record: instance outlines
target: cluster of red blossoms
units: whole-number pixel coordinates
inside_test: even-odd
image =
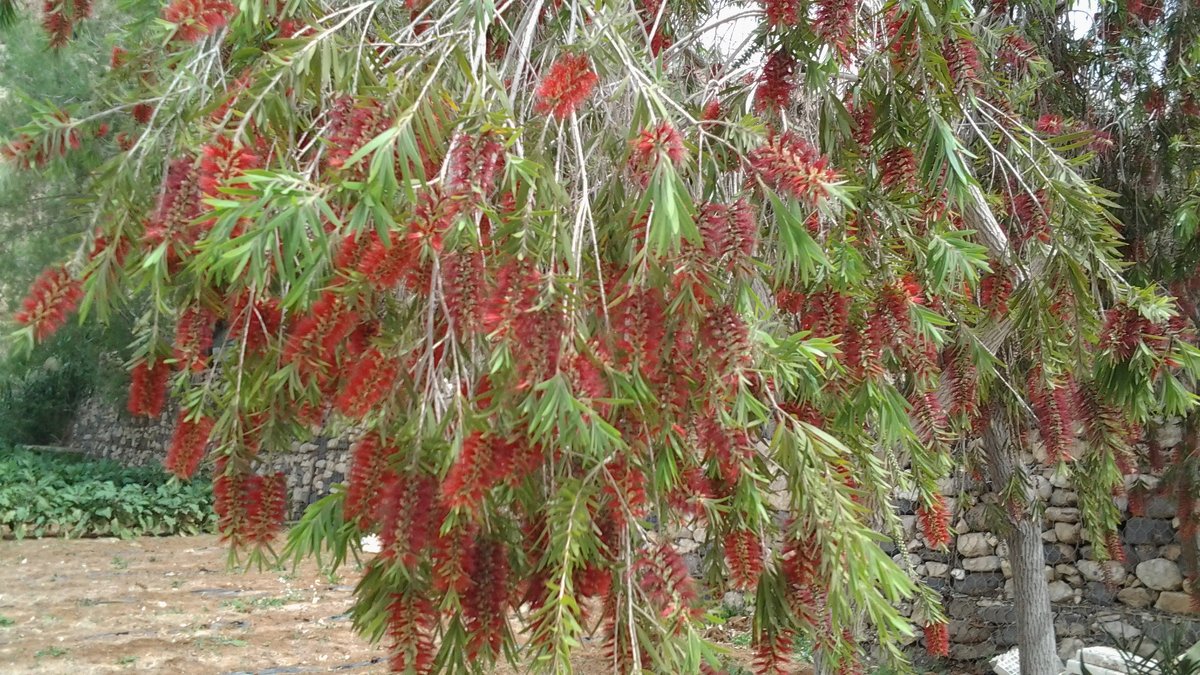
[[[167,388],[171,370],[161,359],[151,364],[148,360],[141,360],[131,372],[131,383],[127,409],[131,415],[155,418],[162,413],[167,397]]]
[[[1144,317],[1136,308],[1122,304],[1109,309],[1105,314],[1105,321],[1100,340],[1100,349],[1110,351],[1117,361],[1128,361],[1135,353],[1141,345],[1145,344],[1156,351],[1165,344],[1169,332],[1178,333],[1155,323]]]
[[[879,159],[880,183],[886,190],[915,191],[917,179],[917,168],[916,161],[913,151],[906,147],[896,147],[887,152]]]
[[[462,509],[478,517],[485,496],[493,488],[504,483],[516,485],[539,467],[542,457],[541,448],[535,445],[510,440],[497,436],[487,436],[479,431],[464,439],[459,457],[446,476],[440,488],[441,501],[449,508]]]
[[[188,412],[181,410],[164,463],[165,470],[183,479],[188,479],[195,475],[203,458],[214,424],[212,418],[202,417],[194,420],[188,418]]]
[[[946,61],[951,79],[957,86],[975,86],[979,80],[979,74],[982,70],[975,44],[970,40],[959,37],[949,37],[943,45],[942,55]]]
[[[785,109],[790,105],[792,92],[794,88],[793,78],[796,66],[796,59],[786,50],[780,49],[769,56],[765,64],[755,93],[754,104],[756,110],[760,112],[777,112]]]
[[[700,206],[697,219],[697,223],[704,245],[704,253],[710,256],[715,261],[725,260],[730,270],[740,267],[742,261],[752,256],[757,242],[757,221],[753,206],[744,199],[739,199],[729,205],[712,202],[708,202]]]
[[[62,132],[40,140],[22,133],[6,143],[0,144],[0,159],[11,162],[22,170],[43,166],[55,156],[65,155],[68,150],[78,150],[81,146],[78,130],[71,125],[70,117],[64,112],[59,112],[54,117],[62,126]]]
[[[1006,35],[1003,39],[998,54],[998,59],[1016,74],[1025,74],[1029,72],[1030,63],[1038,57],[1036,49],[1022,37],[1014,33]]]
[[[670,165],[678,166],[682,164],[686,156],[686,152],[681,135],[665,120],[653,129],[643,129],[631,143],[631,152],[628,162],[628,169],[635,182],[643,187],[647,185],[651,177],[662,161],[667,161]]]
[[[945,657],[949,655],[949,637],[948,624],[943,622],[938,622],[929,624],[924,627],[924,635],[926,650],[930,655],[935,656]]]
[[[724,538],[724,547],[726,559],[730,570],[730,580],[734,587],[743,590],[751,590],[756,587],[763,570],[762,546],[756,533],[748,529],[735,529],[727,533]]]
[[[1031,194],[1025,190],[1020,191],[1010,199],[1009,212],[1019,227],[1014,236],[1014,244],[1022,244],[1034,238],[1044,243],[1048,243],[1052,237],[1047,216],[1050,206],[1044,190],[1040,189]]]
[[[1052,388],[1046,384],[1041,368],[1035,367],[1030,370],[1027,376],[1027,392],[1029,401],[1037,419],[1040,436],[1049,462],[1072,461],[1076,436],[1075,432],[1076,412],[1076,388],[1073,381],[1069,377],[1063,382]]]
[[[66,267],[54,267],[45,269],[34,283],[22,304],[22,309],[16,314],[15,319],[19,324],[32,327],[35,339],[41,341],[53,334],[64,324],[67,318],[75,309],[83,295],[80,282],[72,277]]]
[[[991,317],[1004,317],[1008,312],[1008,300],[1013,290],[1013,282],[1011,274],[1006,270],[1000,269],[990,273],[983,277],[980,283],[980,306],[988,312]]]
[[[263,545],[272,541],[278,534],[286,517],[287,498],[285,474],[277,473],[267,476],[249,473],[226,473],[226,463],[222,457],[216,468],[216,477],[213,482],[214,509],[217,514],[223,541],[228,541],[235,550],[254,545]]]
[[[586,100],[600,80],[592,68],[589,57],[583,54],[563,53],[551,66],[535,92],[536,98],[535,109],[538,113],[551,115],[559,120],[565,120]]]
[[[199,306],[192,306],[181,312],[175,333],[173,355],[178,368],[195,372],[202,372],[206,366],[209,352],[213,343],[213,332],[216,318],[210,311]]]
[[[380,134],[391,124],[391,120],[384,112],[382,104],[372,98],[359,103],[352,95],[337,98],[330,110],[327,137],[329,142],[329,146],[325,159],[326,166],[335,169],[341,169],[354,153],[366,143]],[[360,166],[356,168],[360,174],[365,175],[365,170]]]
[[[934,496],[931,504],[922,504],[917,507],[918,524],[929,548],[940,548],[950,543],[950,515],[944,497],[938,494]]]
[[[195,42],[227,25],[237,10],[234,5],[226,0],[174,0],[171,4],[164,8],[162,18],[175,26],[174,39],[184,42]]]
[[[835,49],[844,62],[849,62],[855,46],[855,23],[859,7],[857,0],[817,0],[817,9],[813,27],[818,37]]]
[[[750,164],[768,186],[812,206],[829,196],[829,184],[840,182],[840,176],[829,165],[829,160],[802,138],[792,131],[770,136],[766,143],[749,152]]]
[[[44,29],[49,39],[49,45],[56,49],[65,45],[73,36],[75,26],[80,22],[90,17],[92,12],[92,0],[44,0],[42,21]]]
[[[772,635],[763,635],[755,645],[754,672],[758,675],[787,675],[794,672],[792,655],[794,650],[794,634],[789,630],[785,629]]]

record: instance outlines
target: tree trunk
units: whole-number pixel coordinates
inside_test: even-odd
[[[1044,573],[1045,559],[1042,538],[1042,521],[1039,508],[1031,508],[1035,497],[1027,470],[1021,463],[1004,410],[996,405],[984,435],[984,446],[994,489],[1001,494],[1011,485],[1020,485],[1016,492],[1021,502],[1014,506],[1014,521],[1004,534],[1014,587],[1014,606],[1017,622],[1021,675],[1059,675],[1064,667],[1057,655],[1053,616],[1047,581]]]

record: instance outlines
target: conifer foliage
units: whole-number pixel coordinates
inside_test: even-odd
[[[931,547],[949,544],[953,517],[938,485],[956,470],[980,463],[972,444],[997,404],[1015,412],[1026,440],[1084,479],[1080,489],[1093,542],[1107,539],[1116,527],[1112,494],[1136,456],[1135,429],[1154,414],[1187,412],[1200,357],[1190,325],[1161,290],[1123,279],[1105,194],[1084,177],[1105,139],[1086,128],[1074,142],[1045,143],[1059,128],[1033,100],[1046,71],[1033,39],[983,6],[769,0],[745,8],[746,51],[713,42],[726,23],[716,8],[681,0],[633,3],[557,2],[264,3],[175,0],[118,33],[102,99],[47,112],[4,142],[4,157],[21,170],[50,170],[81,133],[111,136],[109,164],[89,182],[96,226],[74,257],[42,276],[16,319],[25,342],[46,339],[78,305],[101,320],[132,305],[149,308],[138,323],[129,412],[157,417],[176,396],[181,412],[166,463],[181,478],[211,466],[222,535],[238,553],[269,555],[285,525],[287,485],[262,460],[315,433],[355,437],[347,484],[311,508],[291,532],[289,552],[347,558],[369,532],[383,539],[356,591],[355,625],[367,638],[387,641],[399,672],[453,672],[511,657],[541,671],[568,672],[572,648],[596,631],[616,672],[713,672],[722,660],[705,638],[706,599],[733,588],[756,593],[753,641],[760,673],[785,672],[794,640],[805,636],[838,672],[862,672],[860,617],[892,662],[905,662],[900,646],[922,629],[931,654],[947,653],[947,624],[936,597],[882,551],[877,529],[905,537],[893,507],[900,491],[915,492],[921,535]],[[710,533],[707,557],[684,557],[664,535],[691,522]],[[928,623],[913,627],[896,608],[911,599]],[[46,15],[51,43],[70,38],[56,15]]]

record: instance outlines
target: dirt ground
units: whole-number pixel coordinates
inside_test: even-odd
[[[358,572],[345,566],[334,579],[322,574],[311,560],[296,571],[232,572],[226,568],[226,549],[212,536],[162,538],[0,541],[0,673],[101,673],[131,671],[198,674],[378,673],[385,672],[382,648],[370,646],[354,633],[347,617]],[[598,647],[585,646],[578,661],[581,675],[607,673]],[[749,654],[739,648],[736,660],[749,663]]]

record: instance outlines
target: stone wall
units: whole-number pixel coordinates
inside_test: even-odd
[[[131,417],[119,407],[93,397],[80,405],[70,430],[68,444],[91,457],[111,459],[127,465],[136,466],[160,463],[165,456],[173,433],[176,410],[166,410],[158,420]],[[263,472],[282,471],[286,476],[290,496],[288,518],[297,519],[307,506],[328,493],[333,484],[344,482],[350,453],[348,439],[329,439],[319,438],[311,442],[294,444],[292,452],[273,454],[266,459]]]
[[[1184,593],[1178,526],[1172,499],[1148,498],[1144,511],[1136,516],[1125,513],[1121,534],[1127,561],[1097,563],[1082,531],[1076,493],[1049,469],[1034,477],[1036,489],[1046,504],[1043,537],[1057,632],[1063,657],[1084,644],[1111,643],[1113,635],[1142,640],[1147,650],[1166,639],[1200,640],[1200,616],[1193,613],[1189,596]],[[911,501],[900,500],[908,551],[891,550],[901,564],[904,553],[927,584],[941,592],[950,619],[951,657],[965,663],[991,656],[1015,645],[1017,632],[1011,597],[1012,583],[1004,544],[990,531],[989,520],[997,511],[994,495],[986,494],[981,485],[966,479],[946,481],[943,491],[955,517],[956,539],[947,551],[929,549],[920,536]],[[132,419],[119,408],[92,399],[82,405],[72,428],[70,443],[91,456],[110,458],[131,465],[160,462],[170,441],[175,414],[170,410],[159,420]],[[347,439],[322,440],[296,445],[293,452],[271,456],[267,469],[285,472],[291,496],[289,515],[297,519],[306,506],[327,493],[332,485],[345,480],[349,455]],[[692,569],[698,573],[701,554],[706,549],[707,532],[699,526],[671,533]],[[1158,438],[1167,449],[1180,441],[1177,430]]]
[[[1129,514],[1125,497],[1116,499],[1124,514],[1120,532],[1126,561],[1097,562],[1082,527],[1076,492],[1050,468],[1034,476],[1034,486],[1045,504],[1042,539],[1060,654],[1064,659],[1085,644],[1112,644],[1122,638],[1150,653],[1163,641],[1181,641],[1188,645],[1200,639],[1200,620],[1184,590],[1183,555],[1173,498],[1149,497],[1138,515]],[[941,592],[950,620],[951,658],[973,662],[1016,646],[1017,630],[1012,602],[1012,582],[1005,544],[989,530],[996,516],[1003,513],[992,494],[987,494],[981,484],[966,479],[946,482],[944,492],[955,516],[956,538],[948,550],[934,550],[925,545],[909,502],[902,502],[902,519],[908,544],[909,561],[929,585]],[[893,551],[896,561],[904,564],[901,551]]]

